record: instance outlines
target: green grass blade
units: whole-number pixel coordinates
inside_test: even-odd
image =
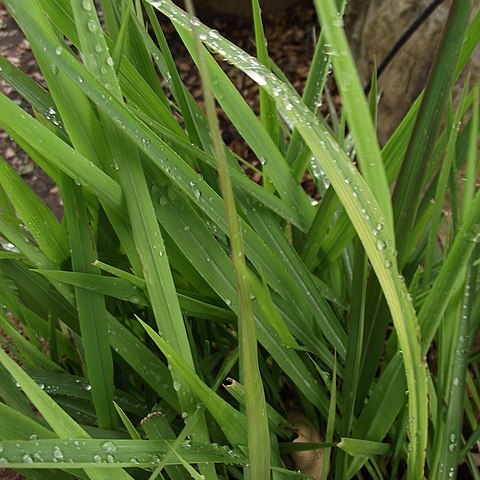
[[[0,403],[0,412],[2,420],[0,427],[0,438],[3,440],[12,440],[17,439],[28,440],[33,435],[40,439],[51,438],[56,438],[55,433],[40,423],[38,417],[31,415],[31,411],[27,414],[20,412],[16,409],[3,403]]]
[[[177,394],[174,389],[171,380],[171,374],[167,367],[145,344],[143,340],[138,337],[118,321],[112,315],[109,319],[109,333],[110,343],[115,352],[119,354],[138,375],[162,398],[176,411],[181,411],[178,401]]]
[[[377,201],[382,207],[385,218],[385,227],[387,234],[393,238],[394,234],[393,223],[393,216],[389,188],[381,154],[376,137],[376,133],[358,74],[353,61],[343,27],[343,20],[334,0],[322,1],[316,0],[315,5],[321,21],[326,40],[330,45],[331,50],[329,54],[333,64],[337,83],[340,89],[343,104],[347,115],[347,119],[353,135],[360,169],[366,181]]]
[[[385,455],[389,454],[391,450],[391,445],[363,440],[351,438],[342,438],[340,442],[337,445],[337,447],[345,451],[348,455],[355,456],[362,456]]]
[[[169,361],[177,370],[185,382],[189,384],[190,389],[194,393],[210,412],[224,432],[228,440],[235,446],[243,446],[247,445],[247,438],[246,419],[244,415],[236,410],[222,399],[219,395],[210,390],[192,370],[184,360],[150,327],[140,320],[146,331]]]
[[[336,211],[339,205],[339,200],[333,188],[329,188],[326,192],[319,206],[318,206],[316,215],[310,229],[307,234],[301,252],[302,259],[308,268],[312,269],[317,263],[317,258],[319,251],[324,243],[325,238],[331,222]],[[326,251],[331,251],[331,248]]]
[[[425,353],[433,339],[445,311],[453,293],[465,277],[465,273],[468,260],[475,246],[479,234],[480,212],[480,192],[477,192],[465,215],[465,220],[454,240],[453,244],[439,274],[436,279],[428,296],[422,306],[419,312],[418,317],[422,332],[422,348]]]
[[[156,138],[147,128],[143,128],[136,122],[130,122],[121,107],[115,106],[114,111],[110,110],[115,104],[114,98],[105,103],[105,100],[108,96],[108,91],[100,88],[94,90],[88,73],[81,69],[76,62],[69,61],[65,72],[71,73],[76,80],[80,76],[84,81],[80,83],[80,87],[85,87],[88,93],[96,96],[96,101],[107,107],[113,116],[122,120],[125,130],[146,153],[164,169],[165,173],[173,177],[182,189],[197,203],[206,211],[217,224],[226,228],[223,218],[221,203],[212,202],[212,198],[216,199],[214,191],[208,188],[205,182],[198,182],[198,176],[194,173],[167,147],[163,144],[159,145]],[[248,256],[255,255],[263,264],[262,269],[265,274],[270,271],[270,267],[265,261],[265,256],[258,253],[258,241],[252,242],[247,240],[247,252]],[[162,158],[167,154],[170,160],[177,162],[175,171],[158,158]],[[65,67],[63,60],[67,50],[63,50],[59,56],[54,52],[56,62],[61,64]],[[312,295],[306,295],[314,302],[315,308],[323,309],[318,303],[321,297]],[[301,282],[306,290],[315,292],[316,289],[308,286],[308,279],[303,277]],[[341,356],[345,348],[340,340],[335,343],[338,352]],[[291,271],[298,276],[298,267]],[[198,184],[194,189],[189,185],[193,183]],[[269,279],[278,281],[278,275]],[[35,27],[32,23],[29,27],[35,31]],[[332,339],[340,338],[337,333]],[[301,268],[301,263],[297,261],[297,266]],[[333,328],[327,323],[326,328]],[[147,146],[146,138],[150,141]],[[326,314],[322,313],[320,319]],[[46,52],[50,51],[47,47]]]
[[[2,158],[0,158],[0,175],[2,179],[2,186],[16,210],[21,219],[25,222],[25,225],[47,258],[55,265],[61,265],[67,258],[69,254],[68,247],[68,240],[64,230],[51,212],[39,198]]]
[[[399,246],[403,245],[410,229],[414,224],[422,192],[422,187],[425,180],[425,173],[428,169],[430,156],[435,142],[442,119],[442,115],[453,83],[457,63],[471,10],[472,1],[455,0],[452,4],[440,46],[433,66],[408,148],[396,186],[393,198],[393,202],[396,221],[396,232]]]
[[[394,254],[387,248],[382,251],[383,243],[379,244],[379,239],[375,240],[370,233],[376,228],[379,220],[378,215],[372,210],[376,207],[379,212],[374,200],[370,200],[372,209],[364,214],[360,210],[365,207],[366,199],[362,203],[353,194],[353,184],[349,186],[345,181],[345,177],[350,183],[350,174],[351,168],[345,165],[346,169],[342,174],[330,163],[330,159],[325,156],[323,150],[318,141],[318,135],[322,138],[321,133],[315,124],[309,125],[302,125],[300,119],[305,118],[303,110],[299,118],[294,116],[297,115],[298,105],[295,106],[295,110],[292,112],[294,105],[288,101],[284,104],[280,103],[283,107],[282,114],[291,116],[292,120],[296,120],[297,126],[302,127],[302,133],[311,147],[315,146],[316,150],[319,150],[317,157],[322,159],[325,169],[334,182],[339,192],[342,192],[343,196],[342,200],[352,216],[356,218],[357,226],[362,226],[359,231],[360,236],[365,243],[366,249],[378,274],[387,284],[391,281],[395,286],[393,290],[394,292],[398,287],[401,291],[402,287],[398,280],[398,274],[389,266],[395,262]],[[388,297],[392,300],[391,309],[398,314],[396,324],[404,333],[411,332],[414,336],[415,327],[404,329],[402,311],[407,312],[406,318],[412,319],[411,308],[403,294],[399,293]],[[410,373],[410,380],[412,383],[412,392],[417,388],[423,388],[423,384],[421,381],[415,386],[413,381],[414,375],[413,371],[418,368],[417,361],[413,361],[413,358],[419,358],[414,353],[412,357],[409,356],[407,362],[411,362],[413,369],[407,369]],[[410,401],[412,412],[415,410],[414,416],[420,418],[420,422],[416,423],[413,428],[416,430],[420,424],[420,430],[424,425],[421,421],[424,416],[417,409],[419,406],[416,401]],[[360,188],[361,179],[357,178],[356,172],[352,170],[351,174],[355,181],[353,183],[364,193],[367,186]],[[410,353],[417,341],[412,339],[405,346],[404,351]],[[277,81],[270,77],[266,87],[271,88],[273,93],[273,87],[279,86]],[[337,158],[340,158],[333,145],[330,154]],[[366,214],[371,219],[366,222],[360,219]],[[233,51],[232,60],[241,64]],[[67,58],[63,55],[60,55],[58,61],[60,62]],[[404,304],[403,309],[398,306],[397,300]],[[133,135],[138,136],[139,133],[137,129]],[[416,377],[421,378],[422,374],[417,374]],[[424,395],[418,395],[418,398],[424,398]],[[247,62],[246,67],[252,66]],[[224,42],[222,46],[228,47]],[[330,144],[328,138],[327,148]],[[419,439],[423,441],[424,435]],[[47,47],[47,52],[52,51]],[[401,340],[406,342],[406,337]],[[270,75],[266,71],[265,76]],[[142,139],[137,137],[140,143]],[[344,176],[348,172],[349,177]],[[376,245],[380,244],[380,250]],[[385,265],[391,268],[385,269]],[[411,438],[417,438],[415,434]],[[281,101],[286,101],[282,97]],[[385,259],[385,254],[389,255]],[[75,77],[78,75],[75,71]],[[315,134],[311,135],[314,130]],[[307,114],[306,118],[309,118]]]
[[[113,360],[108,338],[107,311],[103,295],[80,288],[75,288],[76,302],[85,355],[85,360],[89,379],[92,386],[92,394],[98,418],[100,428],[113,429],[119,424],[113,407],[114,373]],[[97,256],[86,206],[82,191],[71,179],[63,175],[63,195],[72,255],[72,265],[73,271],[100,275],[100,270],[92,265]]]
[[[3,311],[0,311],[0,327],[6,335],[8,335],[14,344],[20,356],[19,360],[26,365],[39,370],[43,369],[55,371],[63,371],[61,367],[57,365],[45,355],[45,353],[35,347],[32,343],[22,336],[12,324],[10,320]],[[3,337],[0,342],[4,343]]]
[[[340,428],[340,432],[343,437],[350,436],[355,417],[355,411],[356,395],[360,374],[360,369],[362,353],[363,334],[365,315],[365,307],[367,288],[367,262],[365,254],[358,239],[355,243],[355,254],[352,289],[352,296],[350,307],[347,353],[344,382],[342,388],[343,398],[342,421]],[[346,474],[347,460],[344,455],[338,455],[337,460],[337,478],[341,478]]]
[[[278,144],[279,140],[280,126],[279,127],[278,115],[275,102],[261,86],[260,89],[260,116],[262,124],[274,142]],[[259,62],[268,67],[270,63],[268,52],[267,41],[263,26],[260,7],[259,0],[252,0],[253,23],[254,25],[256,49]],[[268,174],[270,167],[269,162],[266,162],[264,168],[264,187],[271,190],[271,184],[268,178]]]
[[[144,291],[146,285],[144,280],[133,275],[121,271],[120,275],[126,275],[122,278],[117,278],[86,273],[49,270],[34,270],[52,280],[62,282],[104,295],[111,296],[120,299],[125,300],[137,305],[149,305],[150,303]],[[178,300],[182,311],[187,312],[196,317],[209,319],[214,318],[231,322],[235,320],[235,316],[228,310],[210,304],[181,293],[177,293]],[[96,262],[96,266],[100,266],[101,262]]]
[[[115,44],[115,48],[113,52],[112,58],[116,69],[117,75],[122,60],[123,54],[125,48],[126,40],[129,24],[130,16],[130,12],[132,1],[130,0],[124,0],[122,7],[123,12],[122,13],[123,16],[119,33],[118,38]]]
[[[263,285],[257,277],[250,271],[248,273],[249,282],[253,292],[262,309],[276,330],[280,338],[283,345],[294,348],[299,346],[298,344],[285,323],[282,317],[276,309],[267,286],[263,282]]]
[[[461,120],[461,111],[466,99],[466,95],[468,90],[468,81],[463,92],[462,97],[454,119],[452,119],[449,138],[445,153],[445,158],[441,167],[440,173],[438,178],[435,195],[435,207],[430,226],[424,266],[423,289],[425,290],[429,287],[431,273],[434,261],[434,256],[436,249],[437,240],[439,235],[439,229],[442,213],[442,204],[446,194],[447,186],[454,161],[455,151]]]
[[[3,366],[0,366],[0,396],[4,403],[0,403],[0,413],[3,407],[4,408],[10,407],[15,414],[23,416],[37,424],[37,419],[31,409],[28,399],[16,386],[11,376]],[[17,438],[18,429],[13,428],[14,433],[11,438]],[[1,438],[6,438],[2,431]],[[4,420],[3,425],[5,426],[6,422]],[[2,420],[6,417],[2,416]]]
[[[240,364],[240,373],[245,385],[246,413],[249,460],[250,464],[249,471],[253,480],[265,479],[270,477],[270,437],[264,388],[258,362],[258,355],[257,336],[252,305],[250,285],[245,257],[240,219],[237,213],[237,208],[220,131],[209,73],[205,59],[201,52],[203,47],[195,35],[196,49],[200,57],[199,66],[207,115],[218,165],[219,182],[224,202],[229,232],[232,261],[236,277],[240,309],[239,322]],[[187,0],[186,4],[191,14],[193,7],[191,1]]]
[[[117,209],[125,209],[123,202],[121,190],[117,183],[107,175],[51,132],[37,122],[3,94],[0,94],[0,104],[3,114],[0,120],[1,127],[22,145],[24,139],[30,144],[34,144],[41,156],[35,156],[37,161],[43,159],[59,164],[70,177],[93,190],[111,206]],[[45,168],[48,170],[48,163]]]
[[[290,436],[284,427],[289,427],[289,422],[272,407],[267,404],[267,411],[269,423],[271,431],[285,439]],[[229,383],[224,384],[224,387],[229,394],[238,401],[241,406],[244,407],[246,403],[245,398],[245,387],[234,379],[228,378],[227,380]]]
[[[469,205],[473,199],[475,191],[475,184],[477,172],[478,159],[477,146],[477,134],[479,127],[480,106],[479,95],[480,89],[477,84],[475,91],[475,96],[472,115],[472,128],[469,140],[469,146],[468,153],[465,176],[466,179],[464,189],[462,205]],[[462,209],[462,219],[464,220],[466,209]]]
[[[55,108],[55,105],[50,94],[39,85],[31,78],[4,58],[0,56],[0,76],[14,88],[24,98],[33,106],[37,113],[41,114],[44,118],[50,122],[53,127],[57,128],[60,132],[65,133],[63,122]]]
[[[269,175],[281,198],[290,206],[296,209],[304,215],[312,217],[310,200],[293,176],[284,158],[273,141],[237,90],[216,62],[208,52],[202,49],[203,57],[206,61],[215,96],[239,132],[243,136],[254,151],[262,163],[269,164]],[[188,26],[186,30],[180,27],[179,32],[192,57],[198,63],[199,57],[195,51],[193,40]],[[255,81],[259,81],[263,85],[267,80],[263,77],[257,77],[257,67],[258,61],[252,59],[249,67],[245,68],[245,73]],[[200,35],[205,35],[204,29]]]
[[[16,380],[20,385],[25,393],[36,407],[55,432],[61,438],[72,438],[72,436],[85,439],[89,438],[85,430],[81,427],[44,392],[41,389],[24,371],[7,356],[4,352],[0,350],[0,361]],[[94,480],[107,480],[110,474],[95,468],[93,464],[85,472]],[[50,459],[55,463],[54,459],[60,460],[64,459],[64,454],[57,438],[52,443]],[[113,473],[119,478],[127,480],[133,478],[122,469],[116,468]],[[21,450],[17,448],[17,455],[21,455],[18,468],[26,467],[26,462],[22,461]],[[11,441],[13,450],[15,447],[15,441]],[[11,467],[10,460],[7,461]],[[33,447],[34,442],[30,441]],[[5,457],[8,458],[4,450]]]
[[[183,200],[179,194],[169,189],[164,198],[168,198],[168,202],[157,203],[157,215],[162,224],[178,245],[188,256],[189,260],[224,301],[234,312],[238,313],[238,302],[232,265],[230,260],[215,238],[203,223],[196,212]],[[275,331],[263,314],[262,310],[254,306],[259,339],[262,344],[286,373],[312,402],[317,405],[325,412],[328,410],[326,398],[322,393],[317,382],[294,351],[281,346]],[[271,265],[276,263],[277,259],[266,250],[263,257],[264,262],[260,263],[262,273],[270,270]],[[271,274],[276,278],[286,278],[281,270],[274,270]],[[284,289],[281,294],[288,298],[289,289]],[[304,331],[300,339],[307,341],[308,337]],[[250,232],[244,227],[245,239]],[[298,314],[291,318],[297,318]]]
[[[168,46],[166,39],[154,10],[150,4],[144,2],[144,7],[146,10],[156,37],[159,46],[165,58],[166,67],[168,70],[169,75],[167,75],[161,70],[171,90],[177,101],[183,116],[189,138],[195,145],[201,145],[201,140],[190,107],[192,103],[188,101],[187,92],[182,82],[174,61],[172,54]],[[149,44],[151,49],[157,46]],[[154,58],[157,56],[153,53]]]
[[[142,265],[147,287],[158,327],[192,367],[193,362],[184,323],[178,301],[162,237],[153,207],[138,151],[113,125],[111,119],[102,113],[103,122],[109,134],[108,139],[117,163],[119,179],[124,192],[135,241]],[[108,51],[98,18],[92,2],[90,9],[86,10],[80,5],[74,5],[75,18],[82,46],[89,62],[88,68],[100,79],[116,98],[121,99],[121,91]],[[186,412],[193,412],[195,408],[188,387],[178,390],[180,403]],[[180,381],[183,385],[184,380],[176,379]],[[101,45],[101,50],[95,47]]]
[[[229,173],[235,186],[250,194],[264,205],[287,221],[293,224],[298,228],[303,231],[307,230],[310,223],[306,217],[293,208],[287,205],[279,198],[272,193],[267,191],[259,185],[251,181],[244,173],[233,166],[229,164]],[[184,139],[144,115],[140,112],[135,112],[143,121],[158,134],[163,135],[185,151],[190,153],[203,163],[213,168],[217,168],[217,161],[213,156],[193,145],[186,139]]]
[[[475,291],[476,281],[472,274],[472,268],[469,272],[463,293],[463,299],[458,319],[459,325],[456,336],[454,338],[455,352],[452,359],[450,389],[446,392],[448,397],[446,402],[447,408],[445,422],[444,437],[442,453],[440,464],[439,479],[455,478],[459,463],[459,450],[463,428],[463,422],[460,420],[463,416],[466,391],[466,377],[468,366],[468,358],[470,351],[468,347],[469,339],[471,328],[470,320],[472,312],[472,298],[470,292]]]
[[[221,225],[222,221],[219,222],[219,215],[221,211],[220,207],[216,208],[213,213],[211,208],[216,205],[208,200],[212,198],[212,191],[205,190],[205,185],[198,184],[198,191],[200,191],[200,198],[198,198],[197,191],[196,189],[192,189],[189,185],[192,181],[196,183],[195,177],[190,174],[185,178],[185,183],[180,183],[180,186],[191,195],[194,200],[204,206],[210,214],[214,213],[213,219]],[[144,138],[150,138],[151,133],[147,129],[143,129],[145,136],[138,137],[138,123],[135,127],[132,125],[131,133],[140,146],[141,146],[146,150],[147,154],[152,155],[154,152],[162,156],[162,152],[169,152],[170,157],[174,154],[168,151],[165,147],[154,147],[154,138],[152,135],[150,148],[147,148],[143,141]],[[86,86],[88,76],[86,72],[77,69],[74,78],[78,78],[79,76],[85,81],[79,86]],[[252,247],[249,251],[249,255],[253,255],[254,252],[257,257],[258,242],[251,243]],[[344,348],[337,344],[337,347],[340,353]],[[104,93],[100,94],[98,98],[105,98]],[[178,170],[175,176],[178,182],[179,181]],[[269,271],[269,267],[263,267],[265,272]],[[61,61],[61,58],[56,56],[56,61]],[[114,115],[118,117],[118,110]],[[89,88],[89,92],[94,93]],[[166,168],[166,172],[168,172],[169,168]],[[165,168],[163,164],[161,168]],[[121,112],[119,117],[122,117]],[[169,173],[173,175],[173,172]],[[111,102],[113,103],[113,98]]]
[[[2,442],[4,459],[8,458],[7,462],[2,462],[2,466],[8,465],[9,468],[58,468],[59,463],[63,469],[84,469],[90,474],[91,478],[111,478],[121,472],[121,467],[140,468],[150,468],[159,464],[164,456],[170,453],[169,445],[166,441],[150,440],[124,440],[90,439],[83,437],[72,437],[65,440],[51,439],[14,441],[10,440]],[[182,444],[178,450],[183,460],[192,463],[221,463],[242,464],[246,462],[242,454],[228,449],[215,447],[208,444],[196,443],[192,442],[187,446]],[[179,459],[171,455],[167,463],[172,465],[181,463]],[[122,478],[133,478],[126,474]],[[27,455],[29,460],[23,460]],[[61,452],[63,456],[59,458]]]
[[[2,215],[0,218],[0,232],[2,236],[18,249],[30,265],[48,268],[55,268],[55,266],[47,259],[45,255],[40,251],[26,238],[25,233],[20,226],[18,221],[15,217],[7,218]],[[7,253],[15,253],[13,252],[4,252]]]
[[[335,430],[336,411],[337,401],[337,386],[336,363],[334,366],[332,377],[332,382],[330,392],[331,397],[330,399],[330,403],[328,419],[325,437],[325,442],[330,443],[332,442]],[[328,447],[323,450],[323,459],[322,480],[326,480],[329,472],[329,468],[331,463],[331,449],[332,448]]]
[[[121,407],[115,402],[114,401],[114,405],[118,415],[122,421],[122,422],[133,440],[141,440],[141,437],[128,417]]]
[[[419,353],[419,343],[416,335],[417,327],[412,307],[408,302],[405,287],[398,279],[398,274],[393,266],[396,261],[392,251],[388,248],[383,239],[371,235],[379,223],[383,226],[385,221],[383,216],[380,222],[371,223],[373,218],[378,219],[379,208],[370,193],[367,186],[354,168],[347,163],[341,168],[339,162],[341,155],[336,144],[320,130],[315,119],[311,120],[311,112],[301,107],[293,94],[260,66],[255,66],[255,72],[268,80],[265,88],[271,89],[272,95],[277,91],[278,105],[283,115],[287,116],[297,127],[314,154],[320,160],[358,231],[368,255],[384,288],[401,340],[402,349],[408,353],[408,359],[404,358],[408,365],[408,381],[411,393],[409,402],[411,415],[416,420],[411,423],[411,439],[415,445],[410,455],[413,470],[417,472],[423,467],[424,445],[427,430],[425,382],[417,379],[425,379],[424,366],[418,363]],[[252,61],[239,58],[237,49],[224,40],[221,47],[225,57],[242,69],[252,72]],[[175,21],[179,21],[175,8],[168,2],[164,2],[158,7],[167,15],[174,12]],[[208,41],[209,29],[203,31],[211,48],[219,48],[218,43]],[[338,161],[335,166],[331,162],[331,156]],[[393,258],[385,258],[385,253]],[[416,434],[418,430],[422,431],[421,435]],[[368,203],[366,198],[361,198],[368,195]],[[409,327],[404,324],[407,320]]]
[[[438,276],[428,296],[423,304],[418,316],[422,332],[422,352],[427,353],[453,292],[458,290],[458,283],[463,283],[467,263],[474,248],[479,234],[478,225],[480,221],[480,193],[477,192],[473,201],[468,209],[465,222],[460,229]],[[354,432],[357,437],[379,440],[383,439],[403,404],[406,386],[401,375],[401,360],[397,355],[389,364],[377,385],[371,398],[359,419]],[[357,471],[353,465],[350,470]]]
[[[141,421],[141,425],[150,440],[173,440],[174,446],[178,447],[182,441],[186,444],[188,444],[182,431],[179,436],[175,440],[175,434],[166,417],[160,412],[153,412]],[[184,469],[178,466],[166,466],[167,460],[172,456],[167,454],[151,476],[149,480],[154,477],[157,472],[161,472],[166,467],[167,474],[174,480],[185,480],[188,478]],[[193,422],[191,418],[189,423]],[[187,425],[184,430],[189,426]],[[198,412],[194,414],[197,415]]]

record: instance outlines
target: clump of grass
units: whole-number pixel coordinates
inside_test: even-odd
[[[8,349],[24,368],[0,351],[0,465],[21,471],[27,478],[167,478],[171,479],[264,478],[455,478],[459,468],[477,478],[479,356],[475,344],[480,315],[477,291],[480,224],[480,195],[477,191],[479,114],[478,85],[466,84],[458,104],[451,103],[452,88],[480,39],[480,12],[471,17],[471,1],[454,1],[427,87],[383,149],[379,148],[375,132],[377,91],[374,74],[370,102],[364,96],[342,27],[344,2],[314,1],[323,28],[303,98],[289,85],[269,59],[258,0],[252,1],[258,58],[252,57],[170,1],[103,0],[104,30],[92,0],[4,0],[29,40],[48,87],[48,92],[0,57],[0,74],[34,107],[34,118],[0,94],[0,125],[58,185],[66,211],[62,223],[1,159],[0,213],[0,296],[6,311],[0,311],[0,326],[12,340]],[[182,83],[156,14],[170,18],[201,73],[208,114],[204,113]],[[263,187],[248,178],[221,139],[215,117],[215,99],[262,164]],[[212,56],[213,51],[260,84],[260,118],[256,117]],[[342,97],[343,115],[334,129],[315,111],[331,64]],[[309,169],[322,197],[318,204],[308,197],[299,182]],[[444,249],[436,241],[446,222],[441,206],[448,195],[452,214]],[[19,321],[26,335],[22,337],[11,325],[7,311]],[[436,364],[425,361],[430,351],[438,356]],[[459,171],[466,179],[458,194]]]

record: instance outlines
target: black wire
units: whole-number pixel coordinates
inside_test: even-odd
[[[429,17],[444,0],[433,0],[426,8],[411,24],[383,59],[377,70],[377,78],[379,78],[401,48],[418,29]],[[368,95],[371,88],[371,79],[364,89],[365,94]]]

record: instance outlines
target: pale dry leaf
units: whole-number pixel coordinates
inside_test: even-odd
[[[303,473],[309,475],[316,480],[321,480],[323,468],[323,450],[312,450],[293,453],[291,455],[297,469]],[[303,413],[296,411],[290,411],[287,415],[287,419],[294,428],[294,432],[298,435],[294,442],[315,443],[321,443],[323,440],[318,431]]]

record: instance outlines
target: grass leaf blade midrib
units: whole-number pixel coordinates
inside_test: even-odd
[[[252,480],[262,480],[270,477],[270,437],[264,387],[259,368],[257,338],[251,295],[251,290],[245,256],[240,217],[237,212],[237,208],[227,162],[216,111],[215,100],[205,58],[202,54],[203,47],[198,37],[194,33],[195,47],[200,59],[199,64],[200,75],[208,122],[216,156],[220,188],[224,201],[229,233],[232,262],[236,278],[239,303],[239,318],[240,372],[241,378],[245,384],[246,413],[248,445],[248,454],[250,465],[249,470]],[[190,14],[194,13],[191,0],[187,0],[186,4]]]
[[[342,14],[338,12],[336,2],[332,0],[315,0],[315,5],[321,21],[323,33],[332,50],[329,54],[332,60],[337,82],[339,86],[345,111],[355,142],[359,166],[365,179],[377,201],[382,207],[385,218],[385,226],[390,236],[394,238],[393,220],[390,193],[382,158],[376,137],[376,133],[364,94],[362,85],[353,61],[343,27]]]

